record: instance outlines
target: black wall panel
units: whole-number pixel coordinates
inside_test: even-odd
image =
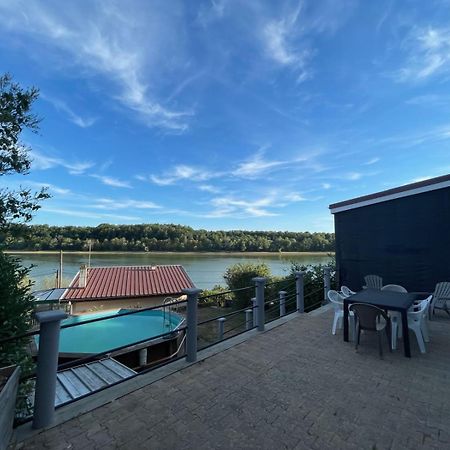
[[[433,291],[436,283],[440,281],[450,281],[450,187],[379,203],[335,214],[336,254],[340,284],[344,284],[353,289],[362,289],[364,275],[375,274],[382,276],[384,284],[399,284],[411,291]]]

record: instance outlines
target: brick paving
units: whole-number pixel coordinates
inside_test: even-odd
[[[431,342],[426,355],[421,355],[412,334],[412,359],[403,357],[401,344],[396,352],[389,354],[387,349],[383,360],[379,360],[376,336],[363,335],[360,349],[356,352],[352,343],[343,343],[342,334],[331,336],[331,310],[316,316],[300,316],[280,326],[136,391],[106,405],[39,434],[16,447],[28,449],[252,449],[450,449],[450,320],[441,318],[431,323]]]

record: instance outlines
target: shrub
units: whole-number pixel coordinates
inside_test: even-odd
[[[270,279],[271,275],[269,267],[264,263],[257,264],[245,263],[239,263],[228,267],[224,275],[224,278],[230,291],[235,290],[255,285],[252,278],[259,277],[265,277]],[[249,306],[251,302],[251,298],[254,297],[255,291],[250,289],[248,290],[239,291],[233,293],[234,297],[233,307],[236,309],[242,309]]]

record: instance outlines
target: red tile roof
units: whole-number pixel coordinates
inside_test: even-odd
[[[62,300],[85,300],[108,299],[129,298],[172,295],[181,294],[183,289],[195,287],[193,283],[181,265],[167,265],[163,266],[127,266],[97,267],[89,268],[86,287],[82,288],[78,287],[79,277],[79,272],[72,281],[70,286],[62,297]]]

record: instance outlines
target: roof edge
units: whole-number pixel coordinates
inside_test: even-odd
[[[450,174],[445,175],[413,183],[408,184],[382,191],[358,197],[329,205],[329,208],[332,214],[369,205],[417,194],[434,190],[450,187]]]

